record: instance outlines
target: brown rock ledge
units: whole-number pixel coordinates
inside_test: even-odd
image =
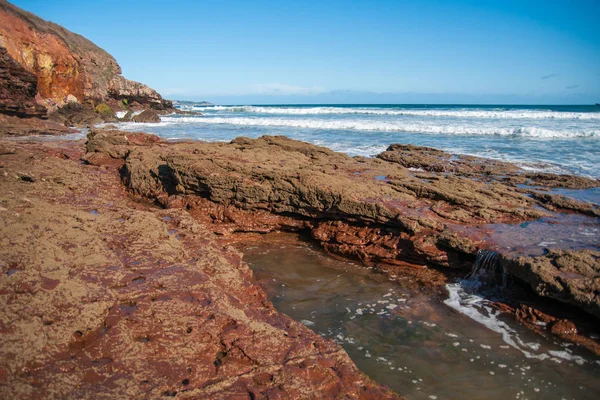
[[[211,234],[182,209],[159,210],[130,201],[115,169],[85,165],[77,161],[83,152],[83,144],[62,142],[0,142],[0,333],[0,398],[155,398],[174,395],[180,398],[396,398],[395,394],[361,374],[343,350],[332,341],[323,339],[299,323],[277,312],[253,280],[252,273],[234,250],[216,245]],[[131,138],[126,142],[148,143]]]
[[[547,254],[535,257],[529,257],[507,258],[501,261],[506,271],[523,281],[528,283],[536,294],[563,302],[573,304],[600,319],[600,251],[570,251],[550,250]]]

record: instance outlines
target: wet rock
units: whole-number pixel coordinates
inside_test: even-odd
[[[577,334],[577,329],[575,325],[571,322],[563,319],[564,320],[559,320],[552,324],[551,329],[552,333],[558,336],[564,336],[573,335]]]
[[[151,147],[134,146],[114,147],[109,135],[100,139],[103,145],[95,144],[93,151],[123,158],[123,174],[125,182],[132,192],[170,208],[183,207],[221,235],[238,232],[306,231],[328,251],[370,263],[400,265],[404,263],[437,265],[442,267],[469,268],[478,249],[489,247],[476,228],[494,229],[494,224],[514,224],[544,216],[538,207],[543,202],[495,179],[483,180],[439,172],[410,170],[396,162],[347,156],[327,149],[282,137],[238,138],[229,143],[165,143]],[[506,271],[528,285],[538,294],[577,306],[600,317],[597,281],[597,257],[595,252],[557,252],[536,258],[506,257]],[[570,210],[587,212],[573,199]],[[462,171],[468,171],[463,159]],[[477,170],[478,161],[469,171]]]
[[[456,176],[462,176],[475,178],[481,181],[499,182],[513,186],[518,184],[556,188],[562,188],[585,189],[600,186],[600,181],[593,179],[570,175],[561,175],[545,173],[533,173],[525,171],[514,164],[501,161],[466,155],[455,155],[438,149],[420,146],[400,144],[392,144],[382,153],[376,156],[381,159],[399,164],[414,171],[451,173]]]
[[[592,188],[600,186],[600,184],[598,180],[578,176],[568,175],[561,175],[546,173],[526,173],[519,175],[512,178],[513,182],[531,185],[536,185],[550,187],[580,189]]]
[[[127,112],[122,118],[118,119],[123,122],[128,122],[132,121],[133,116],[133,112],[131,111],[127,111]]]
[[[385,151],[376,157],[384,160],[397,163],[407,168],[420,169],[431,172],[450,172],[459,175],[489,175],[512,174],[517,173],[520,169],[514,164],[472,156],[458,155],[454,155],[438,149],[407,144],[392,144]]]
[[[265,212],[312,221],[313,236],[329,249],[369,261],[399,262],[411,253],[410,261],[419,260],[449,266],[447,253],[457,251],[464,253],[466,248],[473,250],[475,246],[466,243],[467,239],[453,241],[446,239],[454,224],[468,224],[488,222],[522,221],[541,214],[531,209],[532,201],[512,188],[497,184],[491,185],[474,182],[465,178],[431,175],[415,176],[404,167],[379,160],[354,158],[319,147],[281,137],[265,137],[255,140],[240,137],[229,144],[201,143],[171,144],[149,152],[134,148],[128,155],[125,164],[125,176],[130,188],[139,195],[159,199],[176,195],[198,196],[214,203],[251,212]],[[385,231],[390,239],[371,241],[363,239]],[[376,176],[387,176],[388,180],[378,180]],[[344,231],[345,235],[336,235],[334,230]],[[332,234],[323,234],[326,227]],[[371,246],[368,252],[363,251],[365,246]]]
[[[52,120],[61,123],[66,126],[81,127],[86,127],[103,122],[103,121],[100,115],[90,108],[78,103],[71,102],[51,113],[49,117]]]
[[[577,212],[595,217],[600,217],[600,206],[587,202],[583,202],[564,196],[554,194],[546,193],[530,192],[531,196],[538,201],[545,207],[551,210],[561,209],[577,211]]]
[[[592,338],[590,334],[596,332],[597,323],[588,317],[575,314],[570,310],[565,309],[557,310],[556,304],[543,305],[547,312],[542,311],[529,305],[523,304],[519,304],[514,308],[506,304],[501,303],[497,303],[496,307],[504,312],[513,313],[516,319],[529,329],[540,334],[545,335],[549,332],[561,339],[578,345],[587,349],[594,354],[600,355],[600,344],[596,338]],[[577,320],[579,324],[584,326],[584,331],[579,330],[571,320]],[[549,315],[547,311],[556,314],[559,310],[560,317]],[[568,318],[564,317],[568,314]]]
[[[185,110],[175,109],[171,111],[174,112],[172,113],[179,115],[183,115],[200,116],[204,115],[203,113],[196,111],[191,111]]]
[[[51,120],[64,124],[65,126],[82,127],[91,127],[97,124],[105,122],[113,122],[118,121],[112,108],[105,103],[101,103],[93,109],[89,104],[82,104],[75,102],[70,102],[54,111],[50,115]]]
[[[139,114],[132,117],[132,120],[137,123],[156,123],[160,122],[160,118],[159,116],[155,111],[151,110],[145,110]]]
[[[525,324],[531,324],[545,327],[550,324],[557,320],[555,318],[542,312],[528,305],[520,304],[518,308],[515,311],[516,316],[517,320]]]

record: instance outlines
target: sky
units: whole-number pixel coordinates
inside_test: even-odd
[[[160,1],[84,0],[12,0],[14,4],[86,37],[113,55],[121,66],[125,77],[148,84],[169,99],[206,100],[220,104],[332,103],[455,103],[528,104],[586,104],[600,102],[600,0],[543,1],[509,0],[404,1],[400,0],[342,1],[257,1],[249,0],[205,1],[183,0]]]

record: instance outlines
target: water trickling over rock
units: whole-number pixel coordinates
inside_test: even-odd
[[[466,285],[478,290],[480,289],[496,292],[504,290],[507,285],[507,274],[500,261],[500,256],[497,252],[489,250],[478,250],[475,262],[472,267],[471,271],[467,276],[465,280],[468,285]]]

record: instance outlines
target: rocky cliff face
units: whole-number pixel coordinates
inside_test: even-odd
[[[157,109],[163,109],[172,107],[171,102],[163,99],[156,91],[141,83],[130,81],[121,76],[121,68],[112,56],[85,38],[51,22],[46,21],[11,4],[4,0],[0,0],[0,46],[6,48],[8,54],[28,71],[37,76],[37,89],[43,103],[49,106],[61,106],[74,96],[80,103],[89,100],[99,101],[127,99],[130,103],[135,102]]]
[[[36,103],[35,98],[37,91],[37,79],[35,75],[27,71],[17,62],[12,58],[4,48],[0,47],[0,113],[24,117],[45,115],[46,109]]]

